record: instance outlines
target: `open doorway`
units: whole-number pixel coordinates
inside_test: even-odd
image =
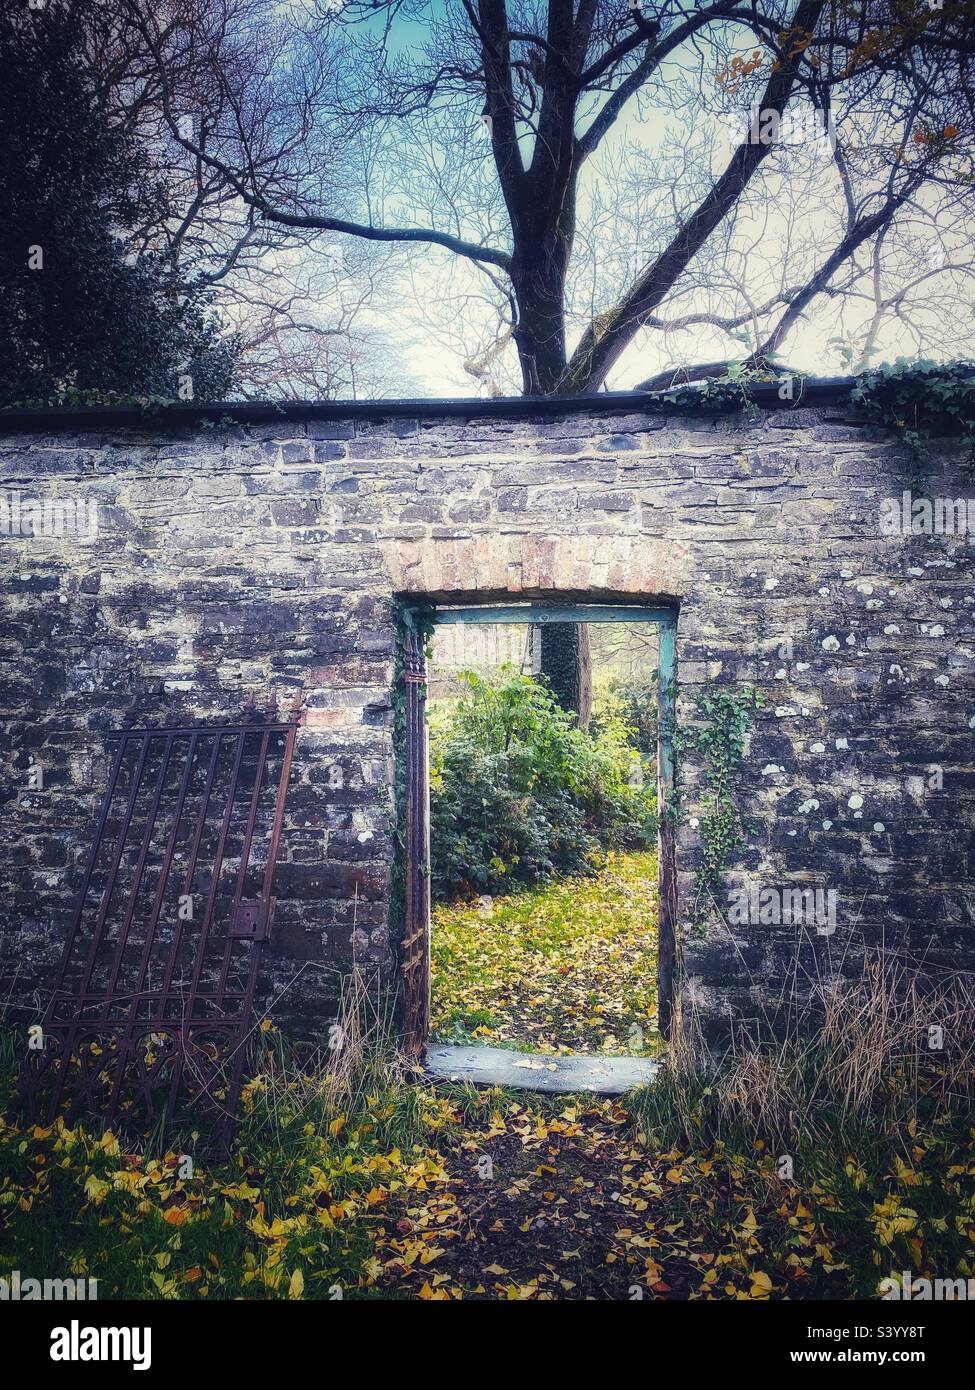
[[[645,1078],[668,1027],[673,949],[673,864],[666,812],[672,775],[670,745],[675,613],[661,607],[529,604],[438,609],[427,649],[417,632],[407,643],[407,921],[403,957],[407,1043],[454,1074],[562,1089],[615,1089],[614,1077],[630,1084]]]

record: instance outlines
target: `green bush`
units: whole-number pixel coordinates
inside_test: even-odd
[[[592,714],[589,725],[590,733],[597,735],[612,724],[621,725],[627,743],[637,750],[646,769],[655,768],[657,755],[658,721],[657,672],[652,670],[645,679],[624,678],[612,672],[595,678]]]
[[[656,833],[655,778],[646,776],[638,749],[640,732],[616,709],[604,710],[596,733],[579,730],[574,716],[564,711],[544,685],[507,667],[490,681],[468,671],[462,675],[471,693],[435,706],[431,713],[431,851],[433,887],[440,896],[451,897],[463,892],[499,891],[547,880],[561,874],[595,872],[606,849],[642,848],[654,842]]]

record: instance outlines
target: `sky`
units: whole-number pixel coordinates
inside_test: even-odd
[[[749,111],[750,92],[722,92],[713,63],[682,51],[667,70],[667,92],[706,87],[708,112],[700,106],[631,100],[608,141],[584,171],[580,187],[580,222],[598,212],[602,227],[590,254],[578,238],[575,259],[588,265],[585,282],[597,285],[596,308],[610,304],[636,271],[666,243],[710,179],[723,169]],[[775,154],[764,167],[773,171],[763,192],[736,213],[732,236],[720,227],[704,250],[708,268],[699,289],[680,289],[659,311],[664,318],[710,307],[735,314],[767,297],[777,286],[802,282],[835,244],[845,207],[826,131],[806,110],[781,133],[791,154]],[[389,359],[390,393],[450,397],[519,389],[512,345],[496,359],[493,380],[480,381],[464,368],[465,358],[478,358],[500,329],[495,311],[475,304],[485,285],[480,273],[433,247],[400,268],[363,322]],[[877,335],[872,363],[902,356],[944,358],[957,354],[972,316],[969,274],[934,274],[940,264],[971,263],[971,224],[955,214],[953,223],[920,226],[899,251],[891,239],[881,269],[885,293],[893,289],[919,267],[933,271],[924,295],[941,294],[941,302],[916,317],[888,314]],[[789,366],[818,376],[843,372],[856,365],[874,305],[865,296],[843,303],[827,297],[816,301],[787,341],[782,353]],[[731,338],[711,327],[676,333],[643,332],[626,351],[605,384],[611,389],[629,389],[654,372],[698,361],[742,358],[754,343],[746,328]],[[398,191],[393,176],[393,195],[378,219],[429,222],[477,239],[479,229],[461,213],[456,223],[443,208],[431,217],[410,204],[409,177]],[[421,19],[395,19],[391,47],[400,54],[417,53],[428,35]],[[466,138],[475,156],[482,149],[484,174],[494,175],[489,138],[472,106]],[[624,154],[629,161],[624,205],[612,207],[612,192]]]

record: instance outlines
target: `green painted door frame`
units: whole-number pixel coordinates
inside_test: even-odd
[[[536,601],[519,604],[486,603],[480,606],[423,608],[424,617],[440,624],[480,624],[611,623],[630,622],[653,623],[658,628],[658,697],[660,714],[658,740],[658,807],[660,823],[659,848],[658,979],[660,1031],[669,1038],[672,1017],[676,939],[677,897],[673,826],[669,812],[674,778],[673,750],[676,692],[676,609],[657,606],[540,603]],[[426,743],[421,750],[414,743],[412,756],[424,758],[423,767],[409,767],[410,746],[407,750],[407,787],[426,787]],[[425,922],[427,977],[429,970],[429,921]],[[428,820],[427,806],[414,808]]]

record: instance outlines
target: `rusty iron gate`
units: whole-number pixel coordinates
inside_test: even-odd
[[[233,1129],[263,947],[271,928],[274,906],[271,890],[297,729],[302,717],[297,704],[282,721],[273,698],[265,716],[258,715],[251,700],[240,724],[131,728],[111,736],[117,746],[76,908],[53,992],[41,1023],[31,1028],[22,1071],[22,1101],[34,1123],[96,1115],[135,1144],[147,1135],[200,1134],[196,1148],[226,1153]]]

